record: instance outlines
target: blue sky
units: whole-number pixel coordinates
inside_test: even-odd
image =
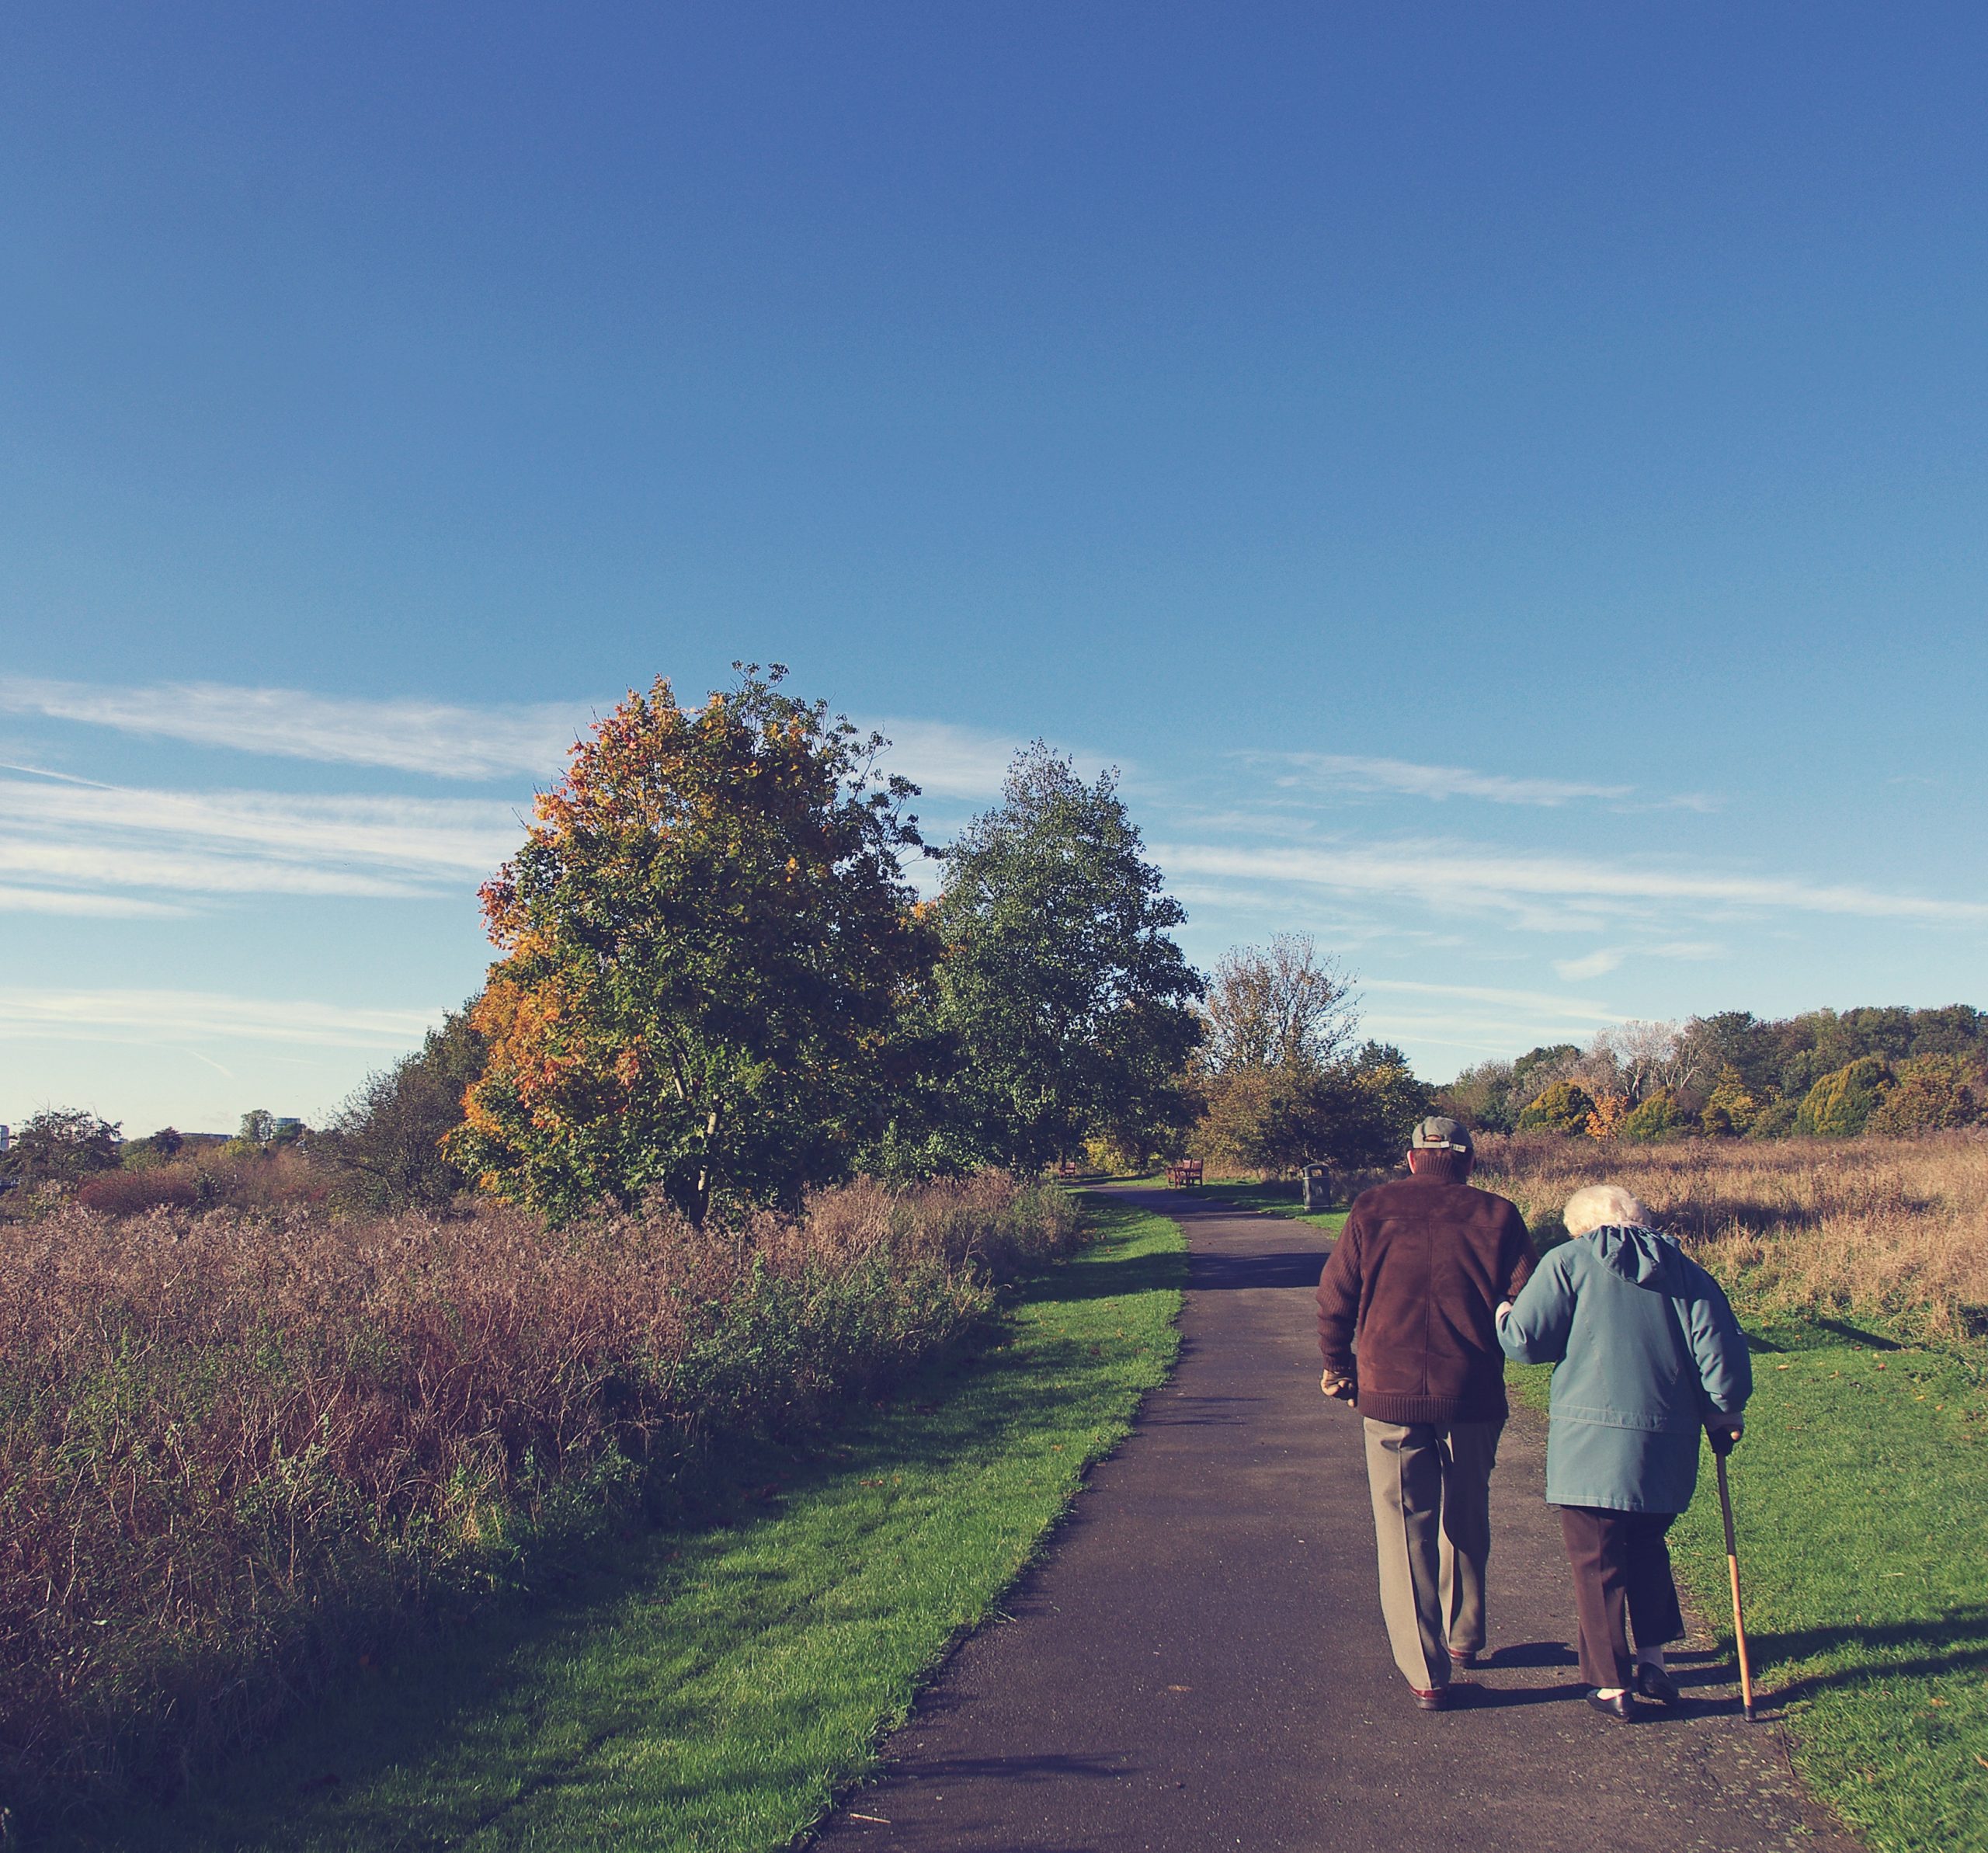
[[[940,835],[992,794],[1006,753],[1032,735],[1114,764],[1190,920],[1196,960],[1282,929],[1311,930],[1360,975],[1368,1027],[1402,1042],[1429,1075],[1630,1018],[1871,1002],[1985,1003],[1981,744],[1987,180],[1978,90],[1988,19],[1964,6],[1329,6],[124,7],[26,3],[0,31],[0,1119],[75,1103],[143,1129],[229,1127],[246,1107],[318,1114],[478,984],[485,958],[473,895],[578,725],[659,672],[697,697],[739,656],[791,663],[794,687],[893,732]]]

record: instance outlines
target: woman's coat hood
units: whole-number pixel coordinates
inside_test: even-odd
[[[1645,1227],[1610,1225],[1598,1229],[1577,1239],[1588,1241],[1600,1264],[1635,1284],[1667,1295],[1680,1295],[1686,1290],[1685,1258],[1675,1238]]]

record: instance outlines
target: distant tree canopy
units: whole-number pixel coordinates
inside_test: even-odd
[[[1660,1140],[1696,1132],[1723,1137],[1847,1136],[1945,1129],[1979,1123],[1988,1113],[1988,1011],[1954,1005],[1915,1011],[1899,1006],[1816,1011],[1777,1021],[1732,1011],[1676,1024],[1633,1024],[1602,1034],[1584,1050],[1568,1044],[1536,1049],[1515,1062],[1482,1063],[1437,1092],[1444,1107],[1479,1126],[1500,1130],[1543,1126],[1595,1136]],[[1587,1094],[1594,1111],[1578,1124],[1566,1107],[1569,1089]]]
[[[1204,988],[1171,935],[1185,913],[1163,888],[1109,771],[1088,784],[1066,760],[1038,741],[1016,756],[996,807],[974,819],[943,857],[943,887],[934,916],[944,942],[930,1020],[951,1049],[946,1123],[927,1135],[947,1152],[1027,1168],[1076,1154],[1093,1138],[1107,1139],[1124,1150],[1152,1151],[1176,1136],[1192,1111],[1179,1077],[1203,1031],[1193,1008]]]
[[[916,788],[874,770],[884,742],[779,690],[784,670],[740,664],[737,683],[693,712],[679,708],[666,681],[625,701],[575,749],[565,779],[540,798],[527,842],[482,893],[488,930],[501,954],[471,1016],[488,1049],[485,1071],[468,1089],[467,1123],[447,1141],[448,1159],[491,1191],[561,1219],[604,1198],[628,1204],[657,1190],[697,1220],[714,1198],[790,1201],[808,1186],[842,1176],[885,1124],[905,1003],[928,982],[939,943],[897,860],[921,840],[904,807]]]
[[[1251,1068],[1326,1068],[1345,1053],[1356,1032],[1357,1019],[1351,1002],[1351,981],[1332,958],[1320,956],[1310,935],[1289,932],[1275,936],[1266,947],[1237,947],[1218,962],[1202,1010],[1206,1033],[1200,1061],[1207,1072],[1215,1074]]]
[[[370,1208],[440,1207],[474,1182],[444,1149],[443,1141],[463,1120],[465,1093],[485,1073],[485,1046],[471,1019],[473,1003],[429,1031],[420,1049],[371,1076],[344,1103],[317,1144],[317,1151],[346,1174],[352,1186],[346,1194]]]
[[[1191,1071],[1202,1112],[1191,1136],[1192,1149],[1206,1162],[1223,1169],[1288,1175],[1312,1162],[1353,1169],[1393,1163],[1400,1159],[1410,1126],[1428,1111],[1431,1090],[1415,1078],[1400,1050],[1371,1040],[1354,1049],[1358,1022],[1350,978],[1308,935],[1280,934],[1266,947],[1236,948],[1218,963],[1204,1008],[1208,1034]]]
[[[99,1173],[117,1168],[122,1162],[121,1128],[81,1109],[48,1109],[33,1116],[14,1133],[9,1150],[0,1156],[0,1173],[26,1186],[46,1182],[77,1184]]]

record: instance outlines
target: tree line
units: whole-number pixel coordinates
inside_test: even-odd
[[[734,685],[686,709],[664,680],[631,696],[575,747],[565,777],[538,798],[524,843],[481,892],[495,957],[481,991],[406,1058],[370,1077],[324,1128],[257,1124],[195,1166],[171,1128],[121,1149],[116,1128],[79,1113],[40,1115],[16,1149],[15,1174],[76,1183],[125,1208],[144,1193],[85,1180],[126,1161],[195,1201],[232,1162],[276,1159],[311,1188],[298,1160],[328,1173],[353,1206],[440,1205],[475,1189],[561,1222],[604,1201],[628,1208],[657,1196],[697,1222],[718,1205],[795,1205],[808,1191],[861,1173],[894,1181],[1083,1160],[1131,1170],[1191,1148],[1222,1165],[1281,1172],[1315,1158],[1352,1166],[1388,1157],[1429,1096],[1398,1049],[1359,1039],[1350,979],[1301,935],[1232,953],[1205,980],[1173,937],[1185,916],[1147,855],[1111,770],[1090,780],[1039,741],[1015,756],[996,801],[942,847],[926,844],[912,805],[916,787],[881,769],[887,741],[787,692],[783,669],[737,664]],[[922,860],[935,871],[922,899],[911,874]]]
[[[1503,1132],[1540,1130],[1649,1142],[1697,1135],[1761,1138],[1917,1134],[1974,1125],[1988,1118],[1988,1012],[1958,1003],[1929,1009],[1883,1006],[1815,1010],[1778,1020],[1733,1010],[1673,1023],[1632,1023],[1600,1034],[1584,1048],[1572,1043],[1537,1048],[1513,1061],[1488,1061],[1466,1071],[1436,1095],[1440,1107],[1486,1129]]]

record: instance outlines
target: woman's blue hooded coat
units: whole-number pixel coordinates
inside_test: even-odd
[[[1753,1389],[1747,1344],[1722,1288],[1669,1237],[1646,1228],[1602,1227],[1552,1250],[1521,1292],[1498,1333],[1507,1355],[1523,1364],[1553,1363],[1545,1498],[1552,1504],[1664,1514],[1687,1507],[1696,1485],[1701,1428],[1710,1416],[1740,1414]]]

